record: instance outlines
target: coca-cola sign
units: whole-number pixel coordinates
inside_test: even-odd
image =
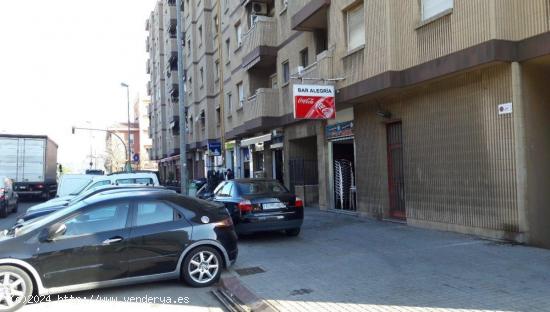
[[[335,99],[335,90],[333,85],[294,85],[293,93],[294,103],[294,117],[297,119],[334,119],[336,111],[334,97]]]

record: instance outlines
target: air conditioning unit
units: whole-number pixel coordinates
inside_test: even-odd
[[[256,2],[252,2],[252,9],[251,14],[254,15],[261,15],[266,16],[268,13],[267,3]]]

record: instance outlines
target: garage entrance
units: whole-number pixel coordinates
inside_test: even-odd
[[[318,174],[317,151],[317,136],[291,140],[289,142],[289,155],[289,179],[291,191],[303,199],[306,205],[318,205],[318,196],[319,192],[318,187],[319,182]]]

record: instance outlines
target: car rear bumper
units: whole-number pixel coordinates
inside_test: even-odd
[[[24,191],[16,190],[18,191],[14,191],[20,196],[35,196],[40,195],[44,193],[46,193],[46,191]]]
[[[269,231],[275,231],[292,229],[301,227],[303,223],[303,219],[292,219],[288,220],[282,219],[283,220],[264,221],[246,222],[240,223],[235,226],[236,232],[239,234],[248,234],[256,232]]]

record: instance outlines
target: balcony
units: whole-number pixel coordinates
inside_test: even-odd
[[[150,61],[149,58],[146,63],[146,72],[147,74],[151,74],[151,70]]]
[[[169,25],[167,30],[170,38],[176,38],[177,36],[177,19],[173,18],[171,19],[170,20]]]
[[[171,120],[170,123],[170,129],[171,129],[173,134],[175,135],[179,135],[180,128],[179,123],[179,117],[178,115],[174,115]]]
[[[148,18],[145,23],[145,31],[149,31],[150,29],[150,21]]]
[[[327,29],[328,18],[327,18],[329,6],[330,6],[331,2],[330,0],[312,0],[308,1],[302,0],[289,1],[289,12],[296,12],[291,18],[291,29],[301,31],[313,31],[321,29]]]
[[[178,53],[176,52],[171,52],[171,55],[169,59],[168,60],[168,66],[171,68],[175,68],[177,71]]]
[[[242,43],[244,56],[242,60],[242,66],[245,70],[249,70],[255,67],[268,67],[276,65],[277,53],[277,23],[274,18],[264,17],[263,16],[258,19],[247,33],[243,34]]]
[[[145,42],[146,52],[149,53],[150,51],[150,39],[151,38],[147,37]]]
[[[147,87],[147,95],[150,96],[151,96],[152,92],[151,82],[149,82],[151,81],[147,82],[146,89]]]
[[[259,118],[266,117],[280,117],[279,89],[261,88],[255,91],[257,92],[246,101],[245,101],[243,110],[243,114],[242,122],[246,123]]]
[[[327,50],[317,55],[317,60],[313,63],[305,68],[301,73],[301,77],[306,78],[305,83],[322,83],[324,79],[334,79],[333,56],[332,51]]]

